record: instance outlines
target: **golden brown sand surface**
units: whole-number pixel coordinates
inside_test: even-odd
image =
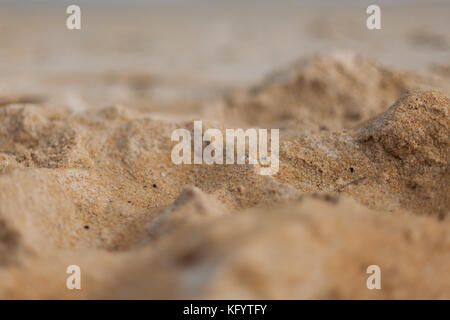
[[[248,57],[234,59],[216,54],[239,55],[240,46],[223,39],[236,38],[224,21],[214,25],[209,41],[213,53],[205,51],[204,74],[185,76],[193,71],[180,61],[177,71],[139,71],[104,46],[116,44],[113,40],[92,46],[92,55],[123,64],[119,72],[96,69],[85,72],[51,70],[54,64],[24,71],[5,62],[28,36],[18,34],[10,39],[9,50],[1,50],[2,70],[15,69],[12,77],[1,76],[0,115],[0,298],[78,298],[335,299],[450,299],[450,169],[450,79],[444,59],[419,68],[396,68],[362,54],[324,50],[315,55],[298,55],[300,59],[286,59],[264,77],[251,72],[232,82],[233,76],[219,70],[217,83],[210,82],[223,59],[232,59],[235,70],[251,60],[258,45],[240,53]],[[203,120],[203,128],[280,128],[280,169],[274,176],[261,176],[256,165],[176,165],[171,161],[172,131],[181,127],[193,132],[193,120]],[[399,18],[398,28],[405,31],[408,46],[430,46],[436,60],[450,51],[442,35],[437,46],[426,33],[411,28]],[[318,24],[315,17],[304,33],[333,44],[339,39],[326,22]],[[83,277],[82,291],[66,289],[67,265],[80,265]],[[382,269],[382,290],[368,290],[366,267],[375,264]],[[21,62],[55,50],[41,43],[33,52],[14,55]],[[174,52],[173,43],[163,42],[161,33],[159,58],[163,66],[165,50]],[[341,12],[338,28],[352,30],[345,17],[350,13]],[[131,46],[146,46],[138,35]],[[73,62],[86,56],[85,52],[72,55]],[[96,41],[96,33],[80,42]],[[291,27],[288,19],[277,28]],[[419,54],[412,61],[422,61]],[[354,31],[357,38],[362,31]]]

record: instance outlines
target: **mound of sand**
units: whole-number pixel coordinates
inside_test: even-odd
[[[379,64],[376,60],[349,53],[336,53],[329,56],[319,56],[299,61],[288,68],[269,75],[265,81],[246,92],[230,96],[225,107],[225,114],[232,122],[244,118],[245,124],[261,126],[291,127],[298,130],[299,126],[305,128],[338,130],[352,127],[365,121],[384,111],[391,105],[403,94],[411,90],[421,88],[433,88],[440,85],[446,87],[446,82],[437,82],[433,77],[404,72],[394,71]]]
[[[445,92],[419,90],[402,94],[420,83],[424,78],[390,71],[371,60],[354,56],[313,58],[273,77],[259,88],[226,100],[228,118],[221,122],[203,121],[204,126],[224,129],[229,122],[238,127],[276,125],[287,119],[280,136],[280,170],[275,176],[260,176],[253,165],[174,165],[170,158],[172,146],[171,133],[176,128],[192,129],[192,123],[156,119],[151,115],[114,107],[74,114],[70,111],[29,104],[7,104],[0,106],[0,298],[393,298],[449,298],[450,237],[448,232],[450,199],[449,142],[449,99]],[[85,285],[81,291],[65,290],[66,267],[71,264],[81,265]],[[375,292],[366,289],[366,266],[378,264],[383,269],[383,290]]]

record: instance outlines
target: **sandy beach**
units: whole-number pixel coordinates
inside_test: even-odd
[[[366,3],[263,3],[166,4],[82,4],[82,30],[66,29],[66,3],[0,4],[0,299],[450,299],[450,33],[450,3],[382,5],[382,30],[367,30]],[[274,175],[260,175],[260,164],[175,164],[170,154],[176,144],[171,137],[175,129],[184,129],[194,136],[194,121],[202,121],[202,130],[215,129],[225,137],[227,129],[279,129],[279,167]],[[82,273],[82,290],[69,290],[66,286],[69,265],[78,265]],[[379,266],[382,274],[382,290],[369,290],[366,284],[369,265]]]

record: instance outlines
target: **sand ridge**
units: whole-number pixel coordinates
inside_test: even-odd
[[[446,266],[450,263],[449,211],[450,204],[449,139],[449,98],[447,92],[415,90],[420,84],[429,85],[427,78],[397,73],[359,56],[332,56],[309,59],[280,80],[272,80],[235,98],[226,98],[217,111],[224,107],[248,113],[248,118],[230,113],[226,121],[203,121],[204,127],[225,128],[224,122],[247,127],[275,125],[287,117],[291,123],[280,130],[280,170],[275,176],[259,176],[254,165],[176,165],[171,162],[171,132],[178,127],[193,131],[192,122],[155,119],[151,115],[117,106],[76,113],[39,104],[19,103],[0,106],[0,294],[2,298],[362,298],[449,298],[450,281]],[[364,266],[375,262],[387,270],[382,293],[366,290]],[[65,264],[81,265],[87,284],[81,292],[73,293],[64,288]],[[355,114],[348,115],[349,105]]]

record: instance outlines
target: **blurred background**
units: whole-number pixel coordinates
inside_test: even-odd
[[[193,0],[137,1],[4,1],[0,5],[0,102],[41,102],[66,106],[76,111],[113,104],[124,104],[130,107],[157,112],[195,111],[198,104],[215,99],[230,91],[250,86],[258,82],[270,72],[284,67],[301,58],[338,51],[348,51],[375,58],[384,64],[403,69],[425,72],[450,65],[450,1],[376,1],[381,7],[382,30],[367,30],[366,25],[366,7],[375,1],[289,1],[197,1]],[[66,9],[69,4],[77,4],[81,7],[82,30],[67,30],[65,23],[67,18]]]

